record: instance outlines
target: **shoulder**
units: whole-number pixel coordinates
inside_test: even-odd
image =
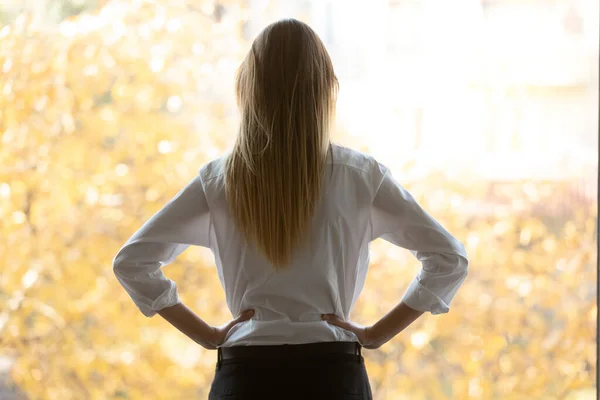
[[[385,166],[379,162],[372,156],[364,152],[334,143],[331,144],[332,153],[327,162],[336,166],[346,167],[373,177],[383,176],[387,170]],[[198,174],[201,180],[205,183],[223,176],[225,172],[225,168],[226,160],[230,152],[208,162],[199,168]]]
[[[221,176],[225,174],[225,163],[228,153],[219,157],[208,162],[200,167],[198,174],[201,180],[205,183]]]
[[[329,160],[330,164],[347,167],[360,171],[371,176],[377,176],[383,174],[388,169],[380,163],[372,156],[359,150],[353,149],[337,144],[332,143],[332,156]]]

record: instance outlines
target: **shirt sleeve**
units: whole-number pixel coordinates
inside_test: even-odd
[[[175,282],[165,277],[160,268],[170,263],[180,254],[191,245],[209,247],[210,214],[201,179],[199,174],[159,211],[148,220],[122,247],[113,260],[113,270],[117,279],[143,314],[148,317],[154,316],[159,310],[178,304],[180,300]]]
[[[416,202],[412,195],[397,182],[386,167],[379,164],[381,181],[373,202],[371,213],[372,240],[380,238],[410,251],[422,263],[422,268],[410,284],[402,300],[407,305],[415,310],[437,314],[447,313],[452,300],[467,275],[469,262],[464,245],[455,238]]]

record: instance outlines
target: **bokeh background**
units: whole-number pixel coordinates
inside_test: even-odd
[[[234,74],[257,31],[280,17],[295,17],[311,24],[329,48],[341,84],[335,141],[370,153],[388,166],[424,207],[465,244],[471,259],[470,273],[449,314],[423,317],[379,350],[364,352],[375,400],[472,399],[596,399],[596,269],[598,113],[598,0],[370,0],[356,1],[334,0],[156,0],[1,0],[0,9],[0,399],[178,399],[207,398],[217,354],[197,346],[159,317],[148,319],[139,312],[114,277],[110,262],[126,239],[195,175],[202,164],[223,153],[234,141],[237,121],[233,89]],[[372,245],[372,263],[366,286],[351,318],[371,325],[397,303],[420,266],[408,252],[379,241]],[[182,299],[209,323],[220,324],[230,319],[210,251],[191,248],[163,271],[178,283]]]

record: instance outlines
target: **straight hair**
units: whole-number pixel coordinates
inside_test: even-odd
[[[316,206],[321,196],[327,153],[331,146],[330,133],[335,112],[338,84],[331,60],[322,41],[308,25],[295,19],[284,19],[267,26],[256,38],[237,72],[236,81],[236,98],[241,117],[237,139],[226,161],[225,174],[226,198],[235,223],[248,242],[254,245],[276,269],[283,269],[288,265],[296,248],[306,241]]]

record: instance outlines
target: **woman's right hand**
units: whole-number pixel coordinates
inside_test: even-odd
[[[329,323],[329,324],[337,326],[349,331],[353,332],[357,337],[360,343],[364,348],[369,349],[376,349],[380,347],[380,344],[375,343],[375,338],[373,338],[369,326],[365,327],[348,320],[343,320],[338,317],[334,314],[323,314],[321,318]]]

